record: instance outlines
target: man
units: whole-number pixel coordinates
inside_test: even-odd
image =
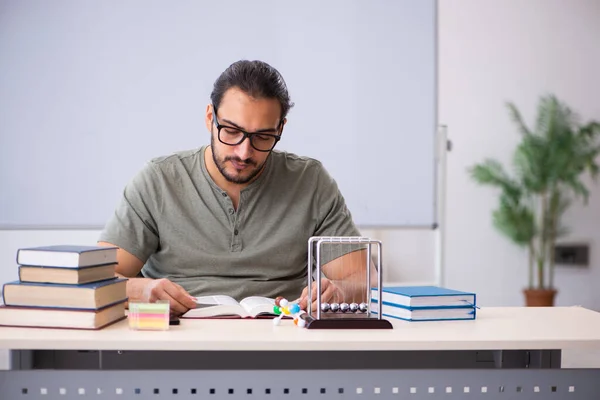
[[[282,136],[288,112],[292,106],[284,80],[276,69],[261,61],[240,61],[229,66],[215,82],[205,117],[206,126],[211,136],[210,146],[152,159],[125,188],[121,202],[100,236],[99,244],[119,246],[117,274],[129,278],[127,290],[130,301],[169,300],[174,313],[180,314],[195,306],[194,296],[224,294],[239,299],[252,295],[271,297],[284,296],[290,300],[299,299],[302,309],[307,307],[307,243],[310,236],[359,236],[358,232],[335,182],[318,161],[273,149]],[[352,301],[367,290],[364,284],[366,257],[363,251],[347,251],[345,255],[323,253],[322,302]],[[312,301],[317,297],[313,289]]]

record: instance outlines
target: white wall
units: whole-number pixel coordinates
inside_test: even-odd
[[[477,187],[467,176],[466,168],[488,156],[508,161],[519,138],[503,104],[511,100],[521,109],[526,120],[533,121],[538,96],[548,92],[554,93],[586,118],[600,119],[600,2],[596,0],[502,0],[490,1],[468,0],[439,0],[439,108],[440,122],[448,125],[448,133],[456,148],[448,155],[448,167],[446,285],[477,291],[482,305],[522,305],[520,289],[527,283],[526,253],[514,247],[492,228],[490,214],[496,203],[496,193],[490,188]],[[557,299],[559,305],[579,304],[600,310],[600,291],[595,290],[600,281],[600,260],[598,253],[600,230],[594,227],[600,220],[600,188],[594,187],[588,208],[579,207],[569,213],[567,223],[573,229],[572,238],[590,241],[591,267],[581,270],[560,268],[557,272],[556,283],[560,292]]]
[[[600,2],[593,0],[566,1],[562,0],[500,0],[483,2],[476,0],[439,0],[439,122],[447,125],[454,148],[448,156],[447,213],[445,274],[448,287],[477,291],[481,305],[522,305],[521,290],[526,282],[526,253],[510,244],[492,228],[490,214],[496,203],[495,193],[491,189],[478,187],[468,178],[466,171],[468,167],[488,156],[507,161],[519,137],[508,118],[503,102],[514,101],[528,120],[532,120],[538,95],[551,91],[568,103],[585,118],[600,119],[600,102],[597,97],[600,92]],[[591,246],[591,267],[581,270],[559,268],[556,281],[560,291],[557,301],[559,305],[578,304],[600,310],[600,291],[594,290],[600,281],[600,259],[597,255],[597,246],[600,242],[600,230],[594,228],[600,219],[600,188],[594,187],[588,208],[579,207],[570,212],[568,222],[573,230],[572,238],[588,241]],[[362,233],[383,240],[387,282],[431,282],[434,278],[434,235],[431,231],[369,230]],[[0,231],[0,283],[16,279],[15,253],[18,247],[58,243],[95,243],[99,231]]]

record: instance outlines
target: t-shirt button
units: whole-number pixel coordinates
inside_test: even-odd
[[[227,197],[227,193],[226,192],[222,192],[222,196],[225,197]]]
[[[234,213],[234,209],[232,208],[229,209],[229,214],[233,215]]]
[[[236,228],[234,231],[234,235],[238,235],[238,231]]]

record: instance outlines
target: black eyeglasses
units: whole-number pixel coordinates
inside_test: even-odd
[[[278,134],[272,134],[260,132],[255,132],[253,133],[247,132],[237,127],[222,125],[218,123],[216,114],[217,110],[213,105],[213,120],[217,129],[219,141],[225,145],[234,146],[241,144],[246,138],[249,138],[251,146],[256,150],[262,152],[268,152],[272,150],[280,139],[282,135]],[[268,131],[281,131],[282,124],[281,121],[278,127],[279,128],[270,130]]]

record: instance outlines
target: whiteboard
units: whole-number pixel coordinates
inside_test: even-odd
[[[179,1],[137,0],[123,1],[29,0],[0,1],[0,223],[1,229],[72,228],[101,228],[114,211],[125,185],[149,159],[210,143],[203,119],[213,82],[228,65],[240,59],[260,59],[273,65],[285,77],[294,105],[278,148],[320,160],[337,182],[355,221],[361,227],[430,226],[436,222],[435,174],[436,98],[436,10],[435,0],[306,0],[293,2],[260,0]]]

